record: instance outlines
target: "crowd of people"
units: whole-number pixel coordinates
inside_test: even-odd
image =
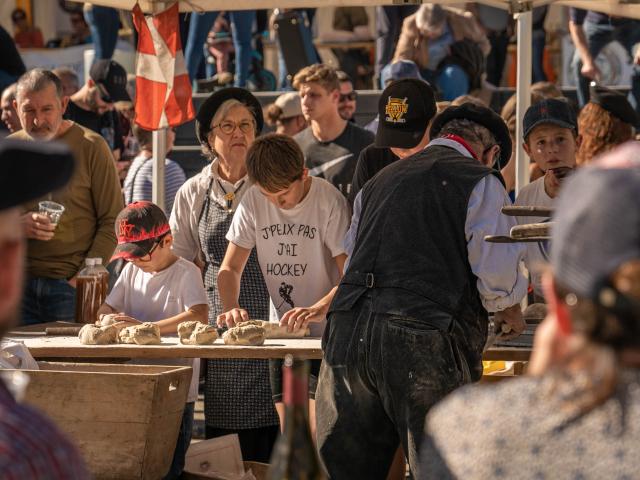
[[[97,315],[114,317],[119,328],[152,320],[168,335],[185,319],[226,328],[250,319],[265,319],[322,338],[323,359],[310,364],[308,416],[323,466],[331,478],[404,478],[407,463],[413,478],[514,478],[527,471],[536,478],[606,476],[633,477],[638,467],[631,449],[637,439],[638,341],[640,330],[640,163],[640,147],[634,141],[637,112],[624,94],[594,84],[580,111],[552,84],[542,81],[531,86],[532,103],[522,119],[516,119],[515,96],[496,114],[478,94],[484,56],[500,41],[497,34],[486,37],[487,15],[426,4],[420,7],[379,7],[396,16],[397,49],[380,70],[382,87],[375,119],[365,128],[354,122],[358,98],[353,76],[318,62],[292,75],[291,88],[264,109],[256,97],[242,86],[220,88],[209,95],[196,113],[195,134],[208,164],[190,179],[176,162],[166,158],[164,209],[152,203],[152,134],[136,125],[132,105],[126,70],[110,58],[97,58],[83,86],[69,70],[28,69],[2,91],[0,108],[11,139],[0,142],[0,156],[7,163],[24,152],[24,164],[2,176],[0,198],[0,261],[7,287],[0,292],[0,332],[15,322],[25,325],[74,318],[77,274],[87,258],[98,258],[111,269],[112,289]],[[206,360],[204,393],[206,438],[238,433],[243,459],[268,462],[283,421],[282,361],[241,359]],[[548,315],[538,329],[528,378],[507,382],[496,390],[471,385],[482,378],[482,357],[491,324],[506,340],[525,331],[520,302],[528,295],[530,302],[548,302]],[[484,237],[508,234],[517,224],[539,222],[545,218],[503,216],[501,208],[514,204],[555,209],[552,242],[490,243]],[[179,478],[191,436],[201,362],[192,361],[193,377],[168,478]],[[61,440],[49,454],[63,478],[84,478],[84,469],[71,446]],[[515,127],[522,120],[524,147],[530,162],[531,183],[515,194]],[[14,403],[0,381],[0,407],[21,423],[28,412]],[[204,15],[188,36],[204,45],[214,15]],[[65,210],[57,223],[38,208],[41,199],[60,203]],[[10,443],[4,419],[0,423],[0,444]],[[125,176],[117,171],[123,157],[133,161]],[[167,128],[168,152],[176,133]],[[23,254],[25,271],[23,295],[15,287],[22,284]],[[238,25],[247,20],[238,15],[230,17]],[[494,33],[510,27],[493,24]]]

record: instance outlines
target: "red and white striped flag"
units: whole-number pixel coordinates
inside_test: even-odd
[[[195,115],[192,100],[192,93],[190,81],[185,65],[180,37],[178,1],[161,13],[151,16],[145,16],[137,3],[133,10],[134,23],[139,35],[136,59],[136,94],[135,107],[136,115],[135,122],[143,128],[149,130],[155,130],[170,126],[176,126],[193,119]]]

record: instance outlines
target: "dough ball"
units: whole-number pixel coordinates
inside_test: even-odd
[[[537,324],[541,322],[545,318],[547,314],[547,305],[543,303],[533,303],[526,307],[523,313],[523,318],[527,324]]]
[[[293,332],[289,332],[286,326],[281,326],[277,323],[270,322],[262,320],[249,320],[251,321],[241,322],[236,326],[254,325],[263,327],[266,332],[266,339],[273,339],[301,338],[310,334],[310,330],[307,328]]]
[[[149,322],[146,322],[139,325],[130,326],[122,329],[119,334],[119,338],[122,343],[143,345],[160,344],[161,342],[160,330],[157,324]]]
[[[81,343],[88,345],[101,345],[118,343],[118,331],[116,327],[110,325],[99,327],[92,324],[87,324],[82,327],[78,335]]]
[[[107,314],[103,316],[101,320],[99,320],[99,325],[102,326],[106,326],[118,323],[117,319],[116,321],[117,314]]]
[[[212,326],[195,321],[189,321],[180,323],[177,329],[181,344],[192,345],[205,345],[214,343],[218,336],[217,329]]]
[[[223,335],[224,344],[235,345],[257,346],[263,344],[266,337],[266,331],[264,327],[247,322],[241,322],[243,323],[226,331]]]

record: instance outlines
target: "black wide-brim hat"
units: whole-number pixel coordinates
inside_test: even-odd
[[[72,153],[66,145],[55,142],[40,142],[9,139],[0,140],[0,164],[2,168],[2,175],[0,175],[0,211],[23,204],[27,202],[41,197],[64,186],[73,174],[75,163]]]
[[[435,117],[430,130],[430,138],[434,139],[438,137],[440,132],[445,124],[455,119],[466,119],[483,126],[491,132],[500,146],[500,150],[499,165],[493,165],[498,169],[506,165],[511,157],[512,151],[512,143],[507,126],[503,119],[491,109],[467,102],[459,106],[449,107]]]
[[[262,109],[261,105],[254,95],[245,89],[237,87],[227,87],[211,94],[199,108],[196,118],[196,133],[198,140],[201,144],[207,143],[207,133],[210,129],[210,124],[212,119],[217,111],[224,102],[231,99],[235,99],[248,106],[254,117],[256,124],[256,134],[260,133],[264,124]]]

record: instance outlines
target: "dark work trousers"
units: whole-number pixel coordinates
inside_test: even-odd
[[[398,445],[402,443],[413,477],[419,477],[419,465],[418,458],[426,414],[432,405],[459,386],[470,381],[467,365],[450,334],[435,329],[422,320],[409,317],[375,313],[373,296],[365,293],[350,312],[331,312],[323,340],[324,354],[316,396],[317,438],[320,455],[332,480],[361,478],[374,479],[385,479]]]
[[[500,86],[506,61],[509,41],[509,36],[506,30],[501,31],[489,31],[488,35],[487,35],[491,45],[491,50],[486,60],[486,65],[487,81],[496,87]]]

